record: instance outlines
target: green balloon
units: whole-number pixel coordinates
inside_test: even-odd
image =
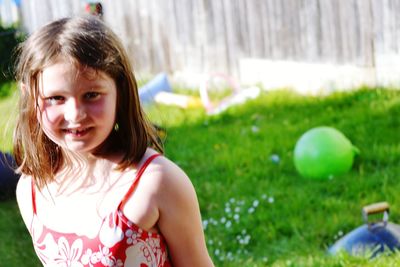
[[[335,128],[322,126],[314,128],[304,133],[297,142],[294,151],[294,163],[297,170],[303,177],[315,179],[325,179],[343,174],[349,171],[353,164],[354,156],[358,153],[358,149],[339,131]]]

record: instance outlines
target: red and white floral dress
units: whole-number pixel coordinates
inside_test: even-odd
[[[116,211],[113,212],[104,218],[100,229],[96,237],[92,239],[84,236],[73,233],[67,234],[54,231],[48,228],[41,222],[36,213],[35,192],[35,188],[32,182],[32,189],[33,217],[30,230],[35,250],[39,258],[44,265],[48,267],[58,266],[65,267],[99,267],[108,266],[141,267],[156,267],[161,266],[166,267],[171,266],[168,256],[166,244],[164,239],[160,234],[148,232],[140,228],[129,220],[121,211],[121,205],[130,197],[142,174],[153,159],[160,154],[156,154],[149,157],[139,170],[137,174],[134,182],[120,203]]]

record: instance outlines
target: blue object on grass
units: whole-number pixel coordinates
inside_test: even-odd
[[[143,86],[143,87],[139,88],[139,97],[142,104],[148,104],[154,101],[154,97],[158,93],[163,91],[170,92],[172,91],[171,87],[169,83],[167,75],[164,73],[160,73],[154,78]]]
[[[400,227],[399,225],[388,222],[389,216],[389,206],[387,202],[382,202],[363,207],[362,212],[365,223],[339,239],[328,249],[328,253],[332,255],[336,255],[341,252],[345,252],[353,256],[368,258],[373,258],[383,253],[392,253],[400,250]],[[368,221],[368,215],[373,214],[377,214],[379,213],[383,213],[383,219],[376,221]]]
[[[13,157],[11,154],[7,153],[0,152],[0,200],[4,200],[12,197],[15,196],[15,191],[18,180],[20,176],[14,172],[13,167],[15,167],[15,162]]]

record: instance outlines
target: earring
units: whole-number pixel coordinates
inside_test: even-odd
[[[119,130],[119,126],[118,123],[115,123],[114,128],[115,131],[118,131]]]

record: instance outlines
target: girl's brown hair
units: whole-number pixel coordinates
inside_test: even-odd
[[[20,172],[32,176],[36,183],[41,187],[54,179],[55,175],[60,169],[65,160],[61,149],[47,137],[41,128],[37,118],[40,75],[44,68],[54,63],[60,57],[71,60],[84,67],[88,67],[104,72],[114,79],[117,89],[117,99],[116,122],[118,126],[98,149],[95,154],[100,157],[123,151],[124,155],[117,169],[122,170],[138,162],[142,157],[148,146],[153,146],[162,153],[163,150],[153,126],[148,122],[140,105],[136,81],[127,55],[119,39],[99,18],[87,17],[65,18],[49,23],[33,34],[19,47],[16,77],[21,87],[21,93],[19,101],[19,115],[14,135],[14,154]]]

